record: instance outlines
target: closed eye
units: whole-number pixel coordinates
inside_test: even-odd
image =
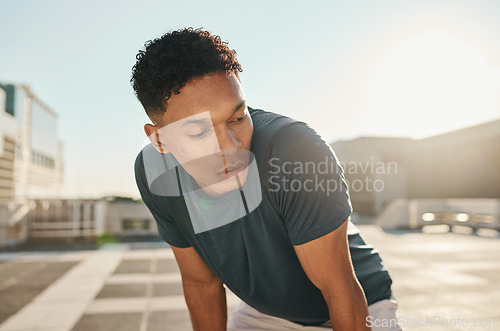
[[[209,131],[211,130],[206,130],[201,132],[197,134],[188,135],[191,137],[194,138],[198,138],[203,136]]]

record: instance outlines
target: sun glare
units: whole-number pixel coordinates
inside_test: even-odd
[[[422,35],[405,41],[393,48],[381,62],[374,72],[371,78],[365,106],[366,115],[364,119],[369,133],[376,133],[390,132],[401,136],[422,137],[474,124],[500,116],[498,101],[499,83],[499,71],[491,66],[477,47],[455,36],[440,34]]]

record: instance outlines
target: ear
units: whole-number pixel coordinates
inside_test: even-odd
[[[158,132],[158,127],[154,125],[150,124],[145,124],[144,129],[146,135],[153,145],[157,151],[163,154],[165,154],[169,152],[166,147],[164,143],[162,143]]]

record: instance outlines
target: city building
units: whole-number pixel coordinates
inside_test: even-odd
[[[362,137],[347,141],[341,140],[331,144],[344,169],[346,179],[349,183],[351,199],[355,211],[361,215],[377,215],[393,200],[398,198],[409,199],[500,199],[500,119],[490,122],[418,140],[406,138],[374,137]]]
[[[57,134],[57,115],[32,92],[29,87],[25,85],[21,86],[9,84],[0,84],[0,201],[21,201],[36,198],[57,198],[61,189],[63,168],[62,163],[62,143]]]
[[[33,93],[27,85],[0,84],[0,246],[8,246],[23,242],[30,236],[28,214],[38,206],[33,199],[59,198],[62,183],[62,144],[57,133],[57,115]]]

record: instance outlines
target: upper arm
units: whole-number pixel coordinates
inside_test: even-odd
[[[193,247],[182,248],[171,246],[180,270],[183,283],[183,285],[215,285],[222,284],[219,279],[205,263]]]
[[[311,282],[324,293],[332,294],[336,296],[341,296],[350,295],[353,290],[352,285],[356,278],[350,255],[347,235],[348,219],[339,227],[330,233],[301,245],[294,245],[294,248],[301,265]]]

